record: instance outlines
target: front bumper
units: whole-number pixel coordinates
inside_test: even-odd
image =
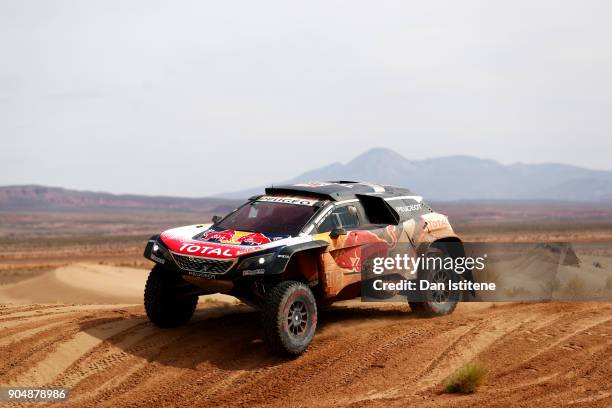
[[[144,257],[184,275],[205,279],[231,281],[239,279],[248,279],[260,276],[282,273],[288,261],[288,257],[282,255],[282,248],[275,248],[259,252],[251,253],[236,258],[222,259],[180,254],[169,250],[157,234],[149,239],[144,251]]]

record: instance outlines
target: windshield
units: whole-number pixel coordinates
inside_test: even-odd
[[[310,218],[317,212],[318,207],[307,205],[301,205],[272,202],[253,201],[243,206],[214,226],[217,228],[228,229],[240,231],[248,231],[274,235],[293,236],[297,235]]]

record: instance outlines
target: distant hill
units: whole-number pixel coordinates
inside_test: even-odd
[[[547,200],[599,202],[612,200],[612,171],[601,171],[560,164],[522,164],[504,165],[493,160],[483,159],[467,156],[454,156],[421,160],[410,160],[389,149],[376,148],[368,151],[345,164],[337,163],[309,171],[289,180],[274,180],[274,184],[278,184],[313,180],[360,180],[406,187],[434,201],[475,200]],[[224,194],[220,196],[231,198],[243,198],[262,191],[260,188]]]
[[[49,237],[97,237],[148,236],[176,226],[209,222],[213,215],[225,215],[244,201],[221,198],[191,198],[124,195],[72,190],[60,188],[28,185],[0,187],[0,238]],[[487,230],[483,226],[494,225],[495,232],[503,224],[536,226],[536,230],[544,225],[559,225],[564,231],[569,224],[576,228],[586,228],[599,237],[612,229],[608,220],[612,220],[612,201],[600,202],[578,202],[475,200],[439,202],[428,198],[428,200],[439,211],[451,217],[454,225],[461,233],[484,234]]]
[[[0,187],[0,210],[47,210],[60,211],[67,210],[71,211],[78,210],[147,210],[177,212],[189,212],[223,214],[236,207],[238,201],[222,198],[187,198],[156,196],[130,195],[118,195],[107,193],[71,190],[62,188],[31,185],[9,186]]]
[[[612,171],[601,171],[560,164],[522,164],[504,165],[496,161],[466,156],[455,156],[422,160],[410,160],[389,149],[376,148],[363,153],[346,164],[336,163],[309,171],[289,180],[270,180],[276,184],[316,180],[360,180],[406,187],[424,196],[430,201],[491,200],[574,201],[590,203],[612,202]],[[263,192],[263,186],[243,191],[223,194],[218,197],[200,198],[188,198],[161,196],[123,195],[32,185],[0,187],[0,210],[124,210],[146,210],[180,212],[194,212],[212,214],[224,214],[237,206],[245,198]]]

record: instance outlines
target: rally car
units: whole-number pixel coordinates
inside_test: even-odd
[[[156,263],[149,275],[145,289],[144,300],[147,317],[159,327],[172,327],[186,323],[193,316],[200,294],[228,293],[261,310],[263,335],[266,342],[273,350],[293,355],[302,354],[312,340],[317,324],[317,307],[337,301],[365,295],[363,283],[371,278],[371,260],[398,251],[450,256],[461,249],[461,241],[453,231],[447,217],[432,210],[421,197],[404,188],[349,181],[330,181],[276,186],[265,189],[265,194],[255,196],[224,217],[213,217],[213,224],[200,224],[171,229],[149,238],[144,256]],[[462,295],[447,291],[430,291],[417,300],[408,298],[412,310],[429,316],[451,313]],[[447,271],[419,271],[419,277],[434,280],[458,279]],[[398,294],[375,291],[369,294],[376,299]]]

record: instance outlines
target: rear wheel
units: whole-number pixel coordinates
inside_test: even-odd
[[[304,352],[312,340],[317,326],[317,307],[315,298],[308,286],[300,282],[294,281],[285,281],[276,285],[267,293],[265,302],[262,309],[262,325],[264,333],[264,339],[272,351],[283,354],[298,355]]]
[[[380,280],[386,283],[396,282],[398,281],[398,277],[394,275],[377,275],[373,273],[374,268],[372,259],[368,259],[362,262],[362,276],[367,278],[362,281],[362,297],[367,300],[378,301],[389,300],[398,294],[398,290],[376,290],[374,285],[375,281]]]
[[[198,295],[189,294],[191,285],[186,282],[176,273],[156,265],[151,271],[146,282],[144,297],[144,303],[146,314],[151,322],[160,327],[175,327],[187,323],[193,315],[198,301]]]
[[[436,286],[436,288],[417,292],[417,299],[408,302],[412,311],[424,317],[430,317],[448,314],[452,313],[456,307],[457,303],[461,300],[462,292],[450,290],[448,282],[455,283],[459,281],[459,276],[452,270],[441,268],[433,267],[422,269],[419,273],[419,280],[424,280]],[[444,259],[450,256],[444,248],[432,247],[427,252],[426,257],[431,259],[438,258]],[[436,262],[431,263],[438,265]],[[444,285],[443,289],[440,284]]]

